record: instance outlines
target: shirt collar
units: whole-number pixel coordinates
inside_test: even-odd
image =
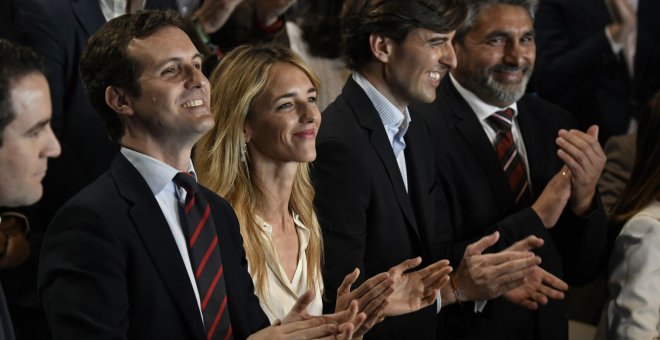
[[[380,117],[384,126],[398,129],[403,122],[407,125],[412,121],[409,112],[408,107],[405,107],[404,111],[402,112],[381,93],[364,77],[357,72],[353,72],[352,75],[353,80],[364,90],[368,98],[369,98]]]
[[[121,152],[138,171],[146,181],[153,194],[156,195],[162,191],[168,184],[173,183],[172,180],[176,174],[180,172],[179,170],[161,161],[149,156],[122,146]],[[196,178],[192,161],[189,160],[189,172]]]
[[[485,121],[489,116],[498,111],[501,111],[507,108],[511,108],[514,112],[514,120],[518,114],[517,103],[515,102],[510,105],[506,107],[500,107],[489,104],[480,99],[479,97],[469,90],[463,87],[454,77],[450,72],[450,79],[455,87],[462,97],[463,97],[474,112],[479,120],[480,121]]]

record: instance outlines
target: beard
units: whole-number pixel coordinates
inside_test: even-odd
[[[485,102],[499,106],[508,106],[522,98],[525,93],[527,85],[531,76],[533,65],[528,65],[514,66],[506,64],[499,64],[492,67],[485,69],[481,72],[460,71],[457,67],[456,75],[461,85],[475,94]],[[520,70],[524,73],[521,81],[517,83],[504,83],[499,81],[494,78],[493,74],[497,72],[514,72]]]

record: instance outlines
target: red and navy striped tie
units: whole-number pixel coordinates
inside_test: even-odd
[[[517,203],[523,198],[529,194],[528,185],[528,181],[524,162],[513,140],[511,129],[514,111],[510,108],[496,112],[487,118],[487,122],[497,133],[495,143],[496,154],[500,161],[504,172],[507,177],[509,185],[514,197],[514,201]]]
[[[209,205],[204,196],[200,193],[198,185],[193,177],[187,173],[180,172],[174,178],[174,182],[187,192],[185,204],[179,204],[180,218],[186,235],[188,250],[200,297],[200,303],[203,316],[207,339],[232,339],[232,331],[229,311],[227,307],[227,297],[221,256],[218,245],[218,237]]]

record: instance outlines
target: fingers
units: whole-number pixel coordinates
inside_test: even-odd
[[[431,274],[422,277],[422,282],[425,288],[425,292],[432,289],[440,289],[449,282],[449,274],[452,272],[453,268],[447,264],[450,263],[446,260],[436,262],[436,264],[441,262],[442,266],[435,267]]]
[[[349,294],[350,293],[352,284],[356,281],[359,275],[359,269],[355,267],[354,271],[347,275],[345,277],[341,284],[337,290],[337,296]]]
[[[362,300],[369,300],[376,295],[381,293],[393,284],[393,280],[389,280],[389,274],[385,272],[374,276],[364,282],[356,289],[352,293],[351,299],[358,299],[362,306]]]
[[[328,323],[322,318],[318,317],[307,320],[294,322],[278,326],[282,328],[280,330],[285,337],[286,338],[291,338],[312,339],[321,338],[329,336],[334,336],[338,331],[338,327],[333,323]]]
[[[370,281],[376,279],[375,282],[382,280],[373,287],[367,291],[363,295],[358,298],[358,305],[362,312],[366,313],[369,317],[385,300],[395,291],[393,286],[394,280],[389,278],[388,273],[381,273],[361,285],[354,293],[364,286]],[[355,294],[356,297],[359,294]]]
[[[542,269],[541,270],[543,271],[542,282],[546,285],[554,288],[561,291],[567,291],[569,287],[568,284],[557,277]]]
[[[596,169],[600,170],[600,163],[605,161],[605,155],[597,139],[598,133],[598,126],[592,126],[586,133],[576,130],[567,131],[563,129],[559,131],[559,136],[556,141],[560,148],[558,155],[575,175],[582,176]]]
[[[421,257],[417,257],[415,258],[406,260],[399,264],[389,269],[388,272],[390,276],[399,276],[408,270],[412,269],[418,266],[422,261]]]
[[[468,246],[465,251],[464,256],[479,255],[488,248],[496,243],[499,239],[499,234],[497,231],[489,235],[483,237],[479,240],[469,245]]]
[[[544,246],[544,242],[541,238],[531,235],[524,239],[517,242],[510,246],[505,250],[520,251],[525,251]]]
[[[309,290],[300,296],[294,305],[286,316],[282,321],[283,324],[285,324],[303,319],[306,313],[306,311],[310,303],[314,301],[315,293],[313,289]]]

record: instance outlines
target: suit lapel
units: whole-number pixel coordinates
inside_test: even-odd
[[[73,12],[77,20],[84,29],[88,36],[90,36],[99,30],[100,28],[106,21],[100,8],[98,1],[82,0],[72,0],[71,4]]]
[[[120,193],[126,200],[132,203],[129,214],[158,272],[172,299],[181,311],[181,315],[186,321],[196,338],[205,338],[204,327],[200,317],[199,309],[187,273],[176,244],[166,220],[157,202],[153,196],[147,184],[139,173],[123,155],[119,154],[113,163],[111,171]]]
[[[467,144],[473,152],[474,157],[478,160],[486,177],[487,177],[501,210],[505,210],[506,207],[510,207],[513,202],[514,198],[508,185],[508,181],[502,168],[494,148],[490,142],[475,114],[468,104],[456,89],[450,79],[447,76],[441,85],[442,94],[446,96],[453,115],[453,121],[457,130]],[[444,107],[439,109],[446,110]]]
[[[368,131],[369,135],[370,143],[378,155],[388,175],[390,181],[396,193],[397,199],[405,217],[408,221],[419,240],[419,232],[410,200],[406,191],[400,171],[387,135],[379,115],[370,100],[359,85],[349,78],[343,92],[356,117],[356,119],[361,126]]]
[[[529,178],[531,198],[537,197],[543,189],[543,187],[536,187],[535,183],[543,183],[547,180],[543,176],[544,170],[550,169],[549,158],[543,155],[552,155],[553,153],[550,148],[538,134],[538,132],[543,130],[534,119],[533,113],[531,112],[523,99],[517,102],[519,114],[518,113],[517,120],[525,147],[529,169],[530,179]]]

